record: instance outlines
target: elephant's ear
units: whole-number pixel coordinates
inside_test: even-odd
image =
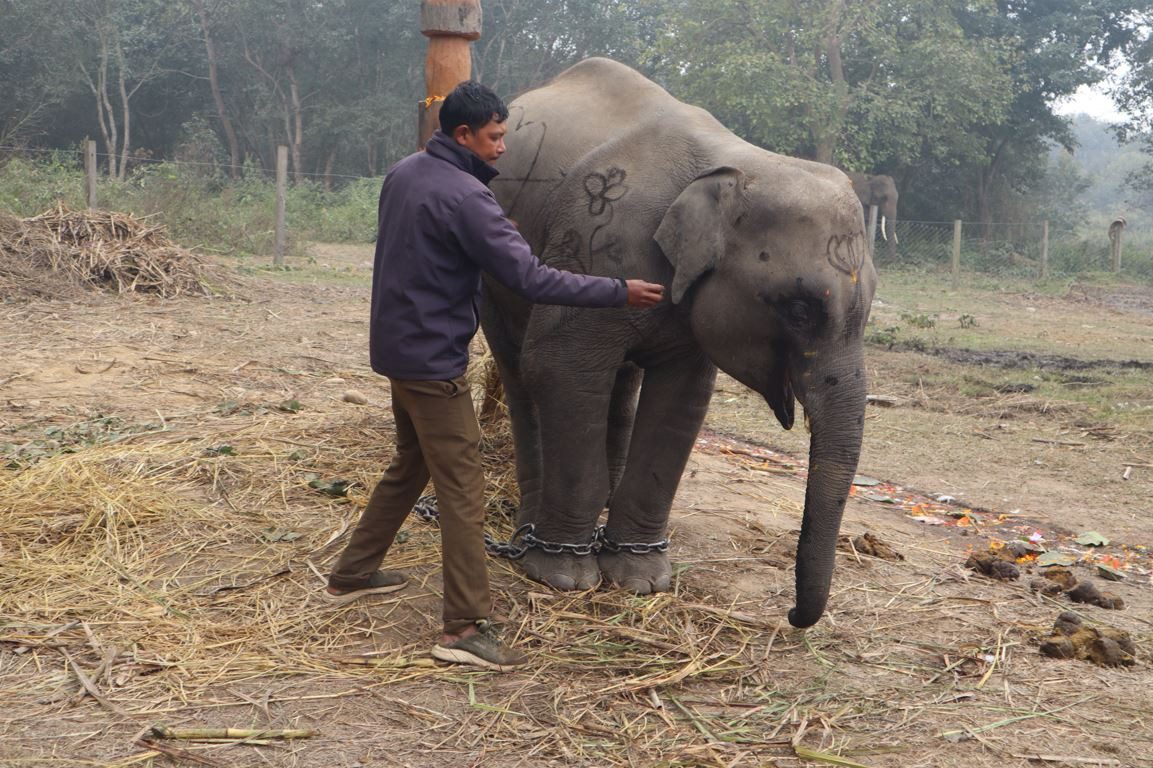
[[[727,233],[732,224],[732,215],[743,184],[743,173],[734,167],[722,166],[705,171],[690,183],[667,210],[655,234],[654,238],[675,269],[671,292],[672,302],[679,303],[691,285],[704,274],[716,267],[725,254]]]

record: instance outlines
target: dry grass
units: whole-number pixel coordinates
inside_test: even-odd
[[[510,750],[522,764],[719,766],[827,764],[883,766],[956,765],[929,757],[947,744],[974,765],[1008,764],[1040,742],[1123,765],[1101,749],[1153,744],[1131,728],[1148,714],[1126,694],[1128,673],[1040,661],[1032,644],[1057,609],[1014,587],[987,588],[908,538],[898,542],[911,562],[896,564],[848,553],[841,565],[831,611],[821,625],[802,634],[780,623],[792,589],[787,569],[793,534],[751,523],[733,545],[773,589],[767,600],[734,595],[710,574],[717,549],[681,541],[682,570],[672,593],[643,597],[612,591],[566,594],[547,592],[501,561],[492,563],[499,610],[511,619],[506,633],[535,656],[531,672],[505,677],[439,666],[425,653],[439,623],[437,531],[413,520],[388,565],[410,571],[418,584],[398,597],[333,611],[312,600],[390,445],[390,425],[369,417],[296,416],[290,419],[231,416],[53,456],[3,476],[0,485],[0,635],[2,655],[0,732],[12,734],[47,723],[65,729],[69,713],[83,712],[93,745],[121,744],[98,760],[83,764],[79,745],[61,761],[39,753],[31,764],[129,765],[138,760],[185,761],[187,749],[214,765],[264,765],[253,752],[270,748],[274,765],[338,765],[332,751],[350,729],[348,718],[325,714],[354,700],[404,716],[385,741],[396,765],[470,765],[488,750]],[[183,744],[134,738],[151,724],[248,727],[314,727],[322,736],[286,747],[236,747],[240,739]],[[499,420],[486,439],[493,535],[508,536],[509,447]],[[312,476],[355,480],[351,499],[328,499],[307,486]],[[755,452],[725,451],[735,478],[766,466]],[[377,748],[377,725],[355,738]],[[368,723],[379,719],[371,709],[355,709]],[[796,509],[780,500],[782,514],[795,517]],[[0,761],[22,754],[0,747]]]
[[[9,300],[32,297],[66,297],[74,293],[77,286],[98,288],[121,293],[150,293],[168,297],[184,294],[203,295],[213,292],[210,285],[222,283],[222,274],[193,253],[172,244],[161,225],[122,213],[92,210],[72,211],[59,206],[32,218],[20,219],[0,213],[0,296]]]
[[[0,470],[0,745],[0,766],[20,766],[509,766],[936,766],[1151,765],[1149,588],[1131,581],[1117,586],[1132,607],[1117,613],[1038,597],[1021,584],[998,584],[963,569],[967,539],[909,522],[899,508],[853,499],[843,532],[872,531],[906,556],[897,563],[842,550],[828,613],[818,626],[800,633],[783,622],[793,597],[792,564],[804,454],[774,463],[756,448],[732,440],[696,454],[673,520],[674,589],[644,598],[609,589],[562,595],[527,580],[508,561],[489,561],[498,611],[509,618],[505,634],[534,657],[531,669],[505,676],[438,665],[426,653],[440,627],[439,535],[435,526],[411,519],[387,566],[408,570],[414,582],[403,592],[334,610],[314,598],[392,448],[392,424],[383,410],[326,400],[318,394],[325,378],[356,373],[336,344],[306,370],[272,367],[293,358],[275,346],[324,329],[347,335],[344,318],[304,299],[294,305],[237,306],[227,331],[246,335],[241,350],[205,338],[202,358],[181,351],[180,365],[127,371],[137,420],[90,444],[68,444]],[[1130,671],[1041,658],[1035,644],[1060,611],[1072,609],[1135,634],[1140,665]],[[154,413],[160,393],[191,387],[189,380],[224,398],[243,386],[271,393],[315,387],[304,411],[186,406]],[[501,539],[512,531],[505,511],[515,497],[507,427],[498,414],[485,425],[490,533]],[[159,740],[149,732],[154,723],[173,727],[302,728],[318,732],[307,739]],[[88,308],[129,325],[161,324],[156,339],[169,339],[181,324],[136,301],[119,309]],[[353,481],[348,498],[327,496],[308,485],[311,479]],[[12,425],[28,413],[8,410]]]

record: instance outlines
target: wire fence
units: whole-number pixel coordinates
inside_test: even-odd
[[[1042,222],[995,222],[982,226],[981,222],[965,221],[958,222],[904,220],[896,223],[896,238],[887,240],[878,232],[874,247],[874,261],[879,269],[910,269],[930,272],[957,273],[969,272],[1022,277],[1059,276],[1116,269],[1115,255],[1120,255],[1120,271],[1137,276],[1153,277],[1153,259],[1144,247],[1124,249],[1124,242],[1144,233],[1123,230],[1121,243],[1115,244],[1107,230],[1096,235],[1054,230]],[[1114,247],[1123,248],[1119,254],[1114,254]]]
[[[1104,228],[1089,235],[1056,228],[1039,221],[978,223],[947,221],[897,220],[895,238],[886,240],[878,226],[873,259],[880,270],[914,270],[957,277],[963,272],[1033,278],[1054,277],[1112,270],[1144,280],[1153,280],[1153,234],[1134,227],[1121,232],[1123,242],[1115,243]],[[177,237],[227,250],[265,256],[274,250],[277,229],[275,192],[269,170],[250,164],[241,180],[225,179],[230,166],[177,159],[133,158],[125,183],[99,176],[98,205],[115,206],[138,215],[163,214]],[[302,173],[308,184],[288,186],[285,222],[289,242],[313,239],[367,242],[375,238],[376,200],[380,177]],[[17,204],[53,204],[56,198],[74,206],[84,204],[87,187],[96,184],[93,172],[83,179],[85,148],[43,149],[0,145],[0,173],[7,158],[24,158],[45,167],[60,167],[61,173],[28,174],[22,179],[7,177],[0,191],[0,207],[18,208]],[[88,147],[89,164],[105,166],[109,156]],[[329,191],[317,182],[321,179],[340,178],[341,187]]]

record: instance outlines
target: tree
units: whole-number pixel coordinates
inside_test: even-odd
[[[1054,140],[1069,148],[1073,143],[1068,121],[1054,113],[1054,104],[1081,86],[1098,83],[1104,78],[1104,66],[1111,58],[1128,47],[1139,33],[1132,16],[1132,3],[1127,0],[995,0],[996,13],[975,13],[965,8],[957,15],[969,36],[997,41],[1011,52],[1008,71],[1012,79],[1012,102],[1004,119],[987,123],[980,132],[986,144],[986,160],[975,168],[973,187],[976,213],[981,223],[983,239],[988,239],[996,189],[1005,187],[1002,181],[1043,163],[1047,151],[1046,140]]]
[[[936,3],[925,0],[885,3],[844,0],[771,0],[755,3],[744,0],[676,0],[668,17],[669,27],[651,54],[659,76],[675,94],[710,111],[742,137],[778,152],[811,158],[853,170],[888,173],[899,177],[902,171],[919,164],[923,157],[967,158],[980,149],[968,139],[977,121],[994,119],[1002,112],[1007,90],[1000,51],[994,46],[966,39],[952,12],[959,2]]]
[[[49,122],[51,116],[64,100],[68,91],[58,58],[44,55],[44,50],[53,50],[61,41],[53,16],[28,3],[0,4],[0,145],[18,144],[35,139]]]

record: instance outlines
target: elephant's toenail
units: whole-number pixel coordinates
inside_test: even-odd
[[[572,590],[576,588],[576,582],[572,577],[566,574],[552,574],[543,579],[546,583],[555,588],[561,590]]]
[[[640,595],[645,595],[649,594],[653,591],[651,583],[647,579],[629,578],[623,581],[621,585],[623,589],[628,590]]]

